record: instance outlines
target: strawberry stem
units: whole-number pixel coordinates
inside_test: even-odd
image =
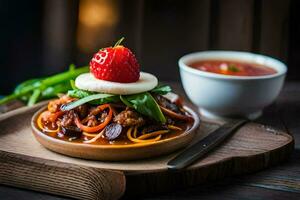
[[[121,44],[122,42],[125,38],[123,37],[117,41],[114,46],[115,47]]]

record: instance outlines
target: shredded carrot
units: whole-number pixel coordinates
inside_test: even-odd
[[[103,134],[105,130],[104,128],[100,133],[99,133],[93,138],[91,140],[83,141],[83,143],[92,143],[98,140]]]
[[[112,117],[112,109],[111,109],[109,104],[104,104],[97,107],[102,111],[107,108],[109,108],[109,112],[107,117],[105,118],[104,122],[99,124],[99,125],[92,127],[86,126],[81,123],[78,117],[75,118],[75,122],[76,126],[82,130],[82,131],[90,133],[97,132],[101,130],[111,121]]]
[[[133,127],[130,127],[127,132],[127,135],[128,139],[132,141],[132,142],[139,143],[144,143],[153,142],[157,141],[161,139],[161,135],[158,135],[156,138],[152,139],[143,140],[141,139],[133,138],[131,134]],[[137,131],[137,127],[135,127],[134,130],[135,133]]]
[[[158,131],[157,131],[149,133],[143,135],[138,137],[137,139],[143,140],[146,139],[161,135],[169,132],[169,130],[160,130]]]
[[[52,133],[57,132],[61,129],[58,127],[57,129],[53,130],[47,128],[43,126],[42,120],[43,116],[43,113],[47,111],[45,111],[39,115],[37,120],[37,124],[38,126],[42,131]]]
[[[181,131],[183,129],[177,126],[172,125],[168,125],[168,128],[172,130],[177,130]]]

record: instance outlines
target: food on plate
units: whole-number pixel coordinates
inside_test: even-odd
[[[228,75],[241,76],[260,76],[276,74],[278,72],[273,68],[269,67],[252,63],[242,62],[233,61],[227,60],[201,60],[203,61],[198,61],[190,63],[188,65],[194,68],[202,71],[215,73],[220,74]]]
[[[154,142],[178,136],[188,130],[193,126],[194,120],[191,116],[184,108],[181,100],[178,95],[171,92],[171,88],[166,85],[159,85],[157,79],[154,75],[144,72],[140,72],[140,67],[138,62],[133,53],[127,48],[120,44],[121,40],[115,46],[101,49],[94,55],[90,62],[90,72],[82,74],[76,77],[73,88],[59,98],[49,102],[46,110],[39,115],[36,122],[37,126],[44,134],[61,140],[79,143],[101,145],[109,145],[118,144],[123,145],[130,144]]]
[[[13,92],[13,93],[0,99],[0,106],[16,99],[20,100],[24,102],[29,106],[31,106],[40,101],[57,97],[57,94],[66,92],[72,88],[72,84],[71,80],[83,73],[88,72],[89,69],[88,66],[79,68],[75,68],[75,65],[71,64],[68,71],[51,76],[42,78],[31,79],[24,82],[18,85]]]

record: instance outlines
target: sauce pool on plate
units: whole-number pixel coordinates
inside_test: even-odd
[[[205,60],[203,61],[198,61],[190,63],[189,66],[198,70],[208,72],[226,75],[243,76],[262,76],[276,74],[277,72],[276,70],[270,67],[265,66],[252,63],[230,61],[218,60]]]

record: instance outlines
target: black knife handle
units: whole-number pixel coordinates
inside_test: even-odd
[[[183,169],[191,164],[195,161],[200,158],[206,154],[211,150],[217,146],[229,136],[238,128],[244,124],[249,120],[232,120],[228,122],[222,126],[211,133],[203,139],[194,144],[186,149],[174,158],[167,163],[168,169],[177,170]]]

